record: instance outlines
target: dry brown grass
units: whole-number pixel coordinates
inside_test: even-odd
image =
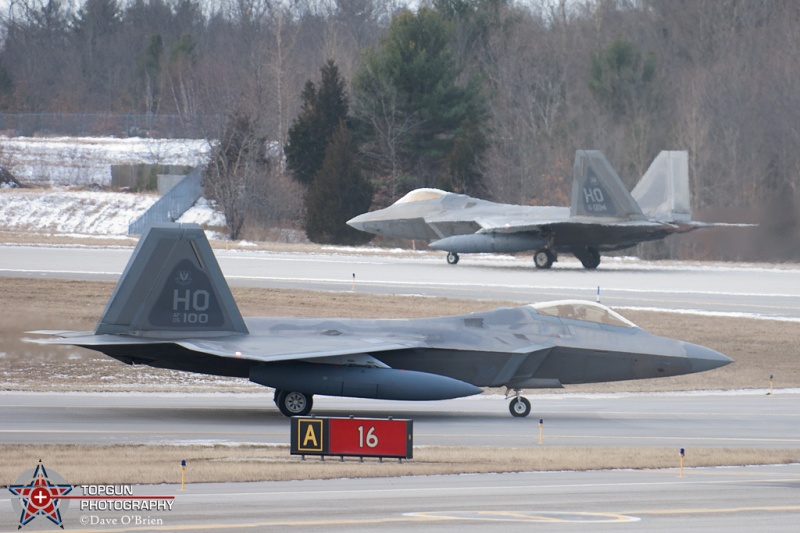
[[[363,463],[355,458],[328,457],[323,463],[319,458],[290,456],[287,446],[162,446],[126,445],[104,446],[69,445],[6,445],[0,451],[0,487],[14,482],[19,474],[33,467],[41,459],[46,467],[52,468],[73,484],[131,484],[180,483],[180,460],[187,460],[186,478],[189,483],[214,482],[271,481],[471,473],[614,469],[675,469],[679,467],[678,451],[672,448],[594,447],[560,447],[538,446],[526,448],[465,447],[420,447],[415,449],[413,460],[408,461],[365,459]],[[686,452],[685,467],[800,463],[800,450],[769,450],[742,448],[688,448]]]

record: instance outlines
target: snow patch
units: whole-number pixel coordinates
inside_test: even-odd
[[[800,318],[796,317],[787,317],[761,314],[757,313],[733,312],[724,312],[708,311],[693,309],[675,309],[651,307],[620,306],[613,307],[618,310],[644,311],[653,312],[678,314],[702,316],[729,318],[745,318],[755,320],[765,320],[795,323],[800,323]]]
[[[0,136],[0,164],[11,169],[18,180],[26,184],[75,185],[86,185],[91,184],[108,185],[111,181],[111,165],[138,164],[158,164],[198,166],[207,162],[210,151],[209,141],[190,139],[157,139],[94,137],[12,137]]]
[[[208,200],[204,197],[200,197],[195,205],[185,212],[177,221],[181,223],[194,223],[202,225],[218,227],[226,227],[225,218],[223,214],[215,209],[214,203]]]
[[[158,198],[152,195],[105,192],[18,189],[0,194],[0,227],[11,230],[26,230],[30,231],[106,235],[128,235],[128,224],[145,212]]]
[[[141,215],[158,200],[157,195],[110,192],[70,190],[64,186],[107,185],[111,180],[111,165],[128,164],[161,164],[198,166],[207,162],[210,146],[206,140],[169,139],[58,137],[0,137],[0,165],[13,169],[14,174],[22,183],[57,186],[53,189],[13,189],[3,188],[0,192],[0,228],[5,230],[98,236],[127,236],[129,224]],[[202,197],[179,221],[204,225],[225,227],[224,217]]]

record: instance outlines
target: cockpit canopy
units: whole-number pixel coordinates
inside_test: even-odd
[[[431,188],[419,188],[411,191],[395,202],[394,205],[437,199],[440,198],[448,193],[439,189]]]
[[[563,300],[559,301],[547,302],[537,304],[530,304],[540,314],[566,319],[579,320],[602,324],[632,328],[638,327],[636,325],[619,314],[605,306],[595,302],[576,300]]]

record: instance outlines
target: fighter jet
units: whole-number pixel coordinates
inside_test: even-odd
[[[734,224],[710,224],[691,220],[687,151],[662,151],[630,194],[601,151],[578,150],[575,157],[571,207],[527,206],[501,204],[435,189],[418,189],[410,192],[389,207],[357,216],[346,223],[362,231],[394,238],[427,241],[432,249],[448,251],[447,263],[457,264],[461,253],[513,253],[534,250],[533,260],[536,268],[549,269],[563,251],[578,257],[585,269],[596,269],[600,263],[600,253],[633,247],[639,242],[655,240],[705,227],[738,225]]]
[[[32,333],[56,335],[37,342],[73,345],[98,351],[123,362],[214,375],[238,377],[275,389],[274,401],[285,416],[306,415],[311,411],[315,394],[323,395],[396,400],[439,400],[479,394],[484,387],[507,387],[512,416],[528,416],[531,403],[519,394],[524,389],[560,387],[571,384],[672,376],[709,370],[731,363],[731,359],[709,348],[648,333],[605,306],[593,302],[566,301],[499,309],[460,316],[418,319],[242,318],[202,228],[192,224],[166,224],[149,227],[137,245],[94,331],[38,331]]]

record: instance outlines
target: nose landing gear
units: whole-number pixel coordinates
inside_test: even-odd
[[[528,399],[520,395],[521,391],[517,389],[514,396],[509,405],[509,410],[512,416],[517,417],[527,417],[531,411],[531,405]]]

